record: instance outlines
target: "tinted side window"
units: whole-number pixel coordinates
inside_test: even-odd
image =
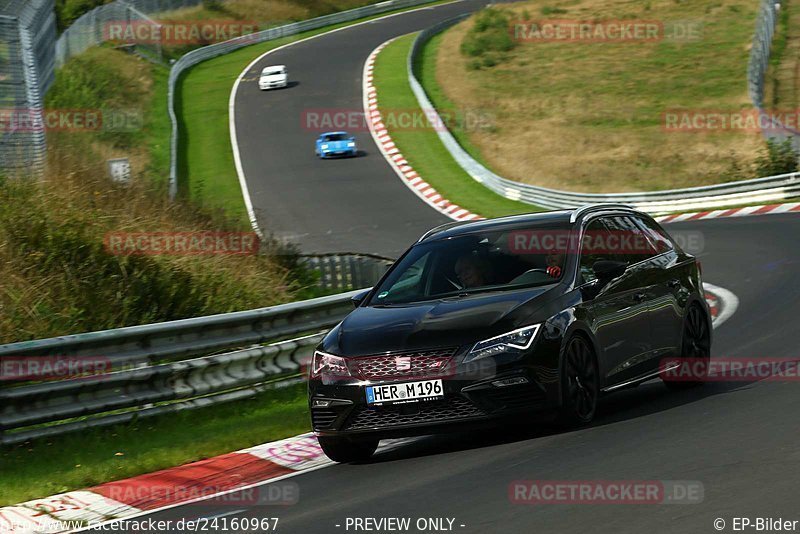
[[[606,224],[612,235],[612,239],[609,247],[616,250],[619,261],[623,261],[630,265],[647,259],[657,254],[656,249],[641,227],[639,227],[631,217],[619,215],[605,218]]]
[[[657,254],[668,252],[675,249],[675,246],[672,240],[666,232],[653,221],[645,218],[637,217],[636,220],[647,234],[654,246]]]
[[[610,260],[619,261],[619,258],[608,248],[608,244],[612,237],[611,233],[606,226],[603,219],[598,218],[589,222],[584,231],[581,243],[581,247],[579,267],[579,284],[595,281],[596,277],[592,268],[595,262],[602,260]]]

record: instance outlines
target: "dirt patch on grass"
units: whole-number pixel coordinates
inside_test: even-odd
[[[520,42],[494,68],[470,69],[469,60],[458,50],[473,20],[469,19],[444,34],[436,57],[437,81],[447,98],[459,108],[489,113],[494,117],[494,127],[467,133],[469,140],[497,173],[521,182],[572,190],[603,192],[660,189],[715,183],[740,178],[735,169],[750,169],[764,143],[759,133],[743,131],[704,133],[669,132],[664,126],[665,110],[748,110],[750,106],[746,83],[746,69],[757,5],[739,0],[721,0],[711,3],[664,0],[574,0],[559,2],[526,2],[502,7],[513,12],[513,21],[638,19],[663,23],[665,38],[646,42]],[[676,31],[692,29],[695,37],[681,40]]]

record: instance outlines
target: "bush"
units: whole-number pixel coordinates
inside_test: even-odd
[[[468,68],[475,69],[477,65],[488,66],[493,66],[499,63],[504,57],[505,53],[513,49],[516,45],[511,36],[509,29],[511,21],[511,15],[507,11],[490,7],[483,10],[475,16],[473,24],[462,41],[460,49],[462,54],[471,58],[480,58],[481,62],[477,63],[472,61],[468,63]]]
[[[762,177],[771,176],[794,172],[798,172],[798,157],[793,148],[790,140],[779,142],[774,139],[769,139],[766,146],[765,153],[758,157],[756,161],[756,165],[757,177]]]

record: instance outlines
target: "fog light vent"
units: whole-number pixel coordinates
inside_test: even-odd
[[[515,377],[511,378],[494,381],[493,380],[492,385],[496,387],[506,387],[516,385],[525,384],[529,382],[527,378],[523,377]]]

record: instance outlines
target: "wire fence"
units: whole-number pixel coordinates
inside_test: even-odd
[[[56,60],[59,68],[71,58],[85,51],[89,48],[116,39],[110,28],[136,28],[141,25],[152,26],[152,31],[147,32],[148,35],[157,37],[161,35],[162,26],[148,15],[199,5],[203,0],[116,0],[116,1],[97,7],[79,17],[59,38],[56,44]],[[137,40],[136,47],[142,53],[157,60],[163,59],[163,48],[161,40],[157,39]]]
[[[53,52],[56,30],[53,0],[10,0],[0,3],[0,115],[0,170],[38,175],[44,170],[46,151],[45,133],[42,123],[43,96],[54,80],[54,63]]]
[[[762,124],[769,127],[762,129],[766,139],[775,139],[781,142],[790,139],[795,150],[800,152],[800,132],[784,126],[781,122],[764,109],[765,82],[766,76],[770,63],[771,47],[778,23],[781,4],[779,0],[762,0],[756,22],[756,29],[752,43],[748,68],[748,88],[750,97],[754,107],[758,110]]]

